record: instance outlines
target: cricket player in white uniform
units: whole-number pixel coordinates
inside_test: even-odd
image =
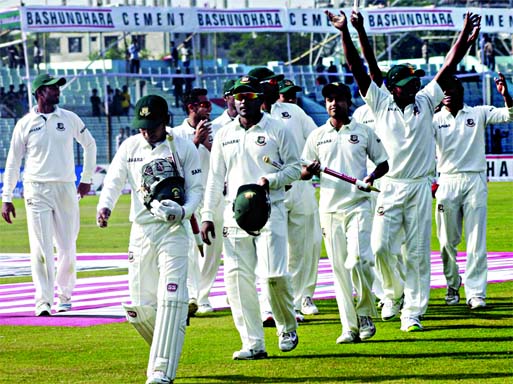
[[[184,339],[188,307],[188,295],[186,286],[189,242],[185,221],[191,217],[201,200],[203,191],[201,170],[198,152],[192,142],[178,137],[171,141],[166,132],[166,125],[169,120],[168,107],[165,99],[155,95],[148,95],[140,99],[135,106],[133,127],[141,132],[130,137],[123,142],[108,169],[98,204],[97,220],[100,227],[105,227],[124,186],[128,182],[131,188],[131,206],[129,219],[132,223],[129,246],[129,288],[131,304],[123,304],[128,320],[136,329],[151,347],[147,371],[147,384],[160,384],[171,383],[175,377]],[[172,200],[153,201],[151,211],[146,207],[142,190],[142,169],[156,159],[175,165],[184,180],[184,202],[183,206]]]
[[[202,178],[204,187],[207,179],[210,159],[210,151],[214,134],[210,117],[212,107],[207,94],[208,90],[201,88],[195,88],[183,96],[183,108],[187,116],[181,124],[172,128],[173,135],[187,139],[193,142],[199,153],[202,172]],[[189,231],[190,239],[188,281],[187,285],[189,294],[189,315],[192,316],[198,311],[201,313],[207,313],[213,310],[208,299],[208,294],[213,281],[209,276],[209,281],[203,280],[202,270],[202,266],[208,257],[208,263],[212,263],[214,259],[218,259],[222,248],[222,244],[215,243],[210,246],[202,245],[204,254],[200,254],[197,244],[191,229]],[[200,215],[199,210],[195,214],[200,222]],[[215,256],[216,249],[219,253]],[[203,292],[201,298],[198,296]]]
[[[441,68],[434,78],[424,89],[420,90],[420,73],[407,65],[396,65],[387,74],[387,86],[390,92],[383,92],[370,78],[351,39],[345,14],[341,11],[338,17],[326,10],[331,23],[341,31],[343,49],[350,68],[365,100],[379,122],[376,132],[381,139],[389,157],[390,170],[381,182],[381,192],[378,197],[376,213],[373,221],[372,246],[376,259],[376,268],[383,283],[385,301],[381,315],[383,320],[392,320],[401,310],[401,330],[408,332],[423,330],[420,320],[427,310],[430,287],[431,194],[431,180],[435,164],[435,146],[432,128],[434,109],[444,97],[440,84],[455,71],[458,64],[478,35],[480,26],[480,17],[469,13],[465,16],[464,27]],[[401,230],[404,229],[405,239],[404,254],[405,280],[403,285],[397,275],[394,247]]]
[[[320,226],[317,200],[315,196],[315,190],[310,181],[297,180],[286,188],[285,205],[287,212],[288,238],[288,268],[291,278],[296,316],[297,321],[304,321],[302,313],[310,315],[317,314],[318,310],[312,300],[316,284],[318,265],[320,255],[322,238]],[[259,78],[264,94],[263,110],[269,113],[274,118],[282,121],[291,134],[297,146],[301,152],[310,133],[317,128],[311,117],[295,104],[289,103],[276,102],[279,97],[279,81],[283,80],[283,75],[277,75],[266,67],[258,67],[251,70],[247,75]],[[272,314],[269,307],[269,295],[264,288],[261,295],[262,319],[266,324]]]
[[[499,73],[495,81],[498,92],[502,95],[506,106],[502,108],[496,108],[492,106],[482,106],[470,107],[464,104],[464,87],[458,79],[454,77],[452,85],[445,90],[445,96],[442,102],[444,106],[434,117],[433,126],[436,141],[437,167],[440,174],[436,194],[437,205],[436,214],[437,233],[440,243],[441,255],[448,287],[445,299],[448,305],[459,304],[459,288],[462,281],[456,259],[458,245],[461,241],[462,230],[464,221],[466,244],[465,296],[467,303],[471,309],[486,307],[487,267],[486,239],[487,201],[487,187],[485,145],[485,130],[487,125],[513,121],[513,100],[508,91],[507,84],[503,74]]]
[[[380,140],[370,127],[358,123],[349,117],[349,109],[351,105],[351,91],[346,85],[339,83],[332,83],[323,87],[322,93],[325,99],[326,108],[330,117],[326,124],[315,130],[308,138],[301,158],[314,163],[303,167],[303,179],[309,179],[316,173],[320,178],[320,216],[327,254],[332,264],[335,278],[335,291],[342,327],[342,334],[337,339],[337,343],[348,343],[371,338],[377,332],[371,318],[377,315],[371,289],[373,275],[371,270],[374,260],[370,246],[372,215],[369,192],[362,191],[357,187],[327,174],[319,173],[321,165],[355,177],[371,184],[388,171],[387,154]],[[371,173],[367,175],[367,158],[371,159],[377,166]],[[353,299],[353,286],[357,293],[356,305]]]
[[[242,340],[242,349],[233,353],[233,359],[240,360],[260,359],[267,357],[256,284],[257,275],[267,287],[279,337],[278,345],[281,351],[287,352],[292,350],[298,345],[297,325],[289,276],[287,272],[287,239],[286,216],[284,204],[285,194],[284,187],[300,177],[299,151],[290,133],[281,122],[261,112],[262,94],[258,79],[246,75],[236,81],[232,92],[234,96],[239,117],[219,130],[215,136],[211,154],[211,163],[205,195],[205,202],[202,214],[202,236],[207,245],[214,236],[223,236],[224,271],[227,294],[235,324]],[[233,204],[239,187],[247,184],[258,184],[264,186],[269,192],[272,206],[270,218],[257,236],[250,235],[239,227],[234,217]],[[224,200],[224,229],[215,228],[213,220],[215,209]],[[262,156],[269,156],[284,165],[279,170],[264,162]],[[222,195],[226,180],[226,196]]]
[[[58,299],[56,312],[64,312],[71,309],[71,297],[76,281],[76,242],[80,225],[78,200],[89,192],[96,163],[96,145],[94,139],[81,120],[75,113],[58,107],[60,92],[58,88],[66,83],[65,78],[54,78],[47,74],[40,74],[33,81],[32,89],[38,104],[17,123],[14,130],[6,163],[2,196],[2,215],[6,222],[12,223],[11,216],[16,217],[15,207],[12,202],[12,193],[18,180],[22,158],[26,159],[23,178],[25,204],[30,245],[31,270],[35,289],[35,316],[49,316],[54,302],[54,291],[56,283]],[[83,168],[79,185],[75,187],[74,139],[82,146],[84,153]],[[57,253],[56,269],[54,261],[54,240]]]
[[[361,50],[369,68],[369,74],[373,82],[380,87],[381,90],[388,92],[384,80],[384,75],[379,67],[364,27],[364,20],[361,12],[353,12],[349,20],[357,32]],[[359,123],[367,125],[375,131],[375,117],[368,104],[363,104],[354,111],[352,115],[352,119]],[[392,252],[397,255],[397,263],[396,268],[398,272],[397,277],[404,281],[404,267],[402,263],[401,246],[404,240],[404,236],[402,233],[397,239]],[[374,273],[373,291],[380,300],[378,306],[381,307],[384,305],[384,293],[379,274],[375,273],[375,265],[372,269]],[[375,211],[378,194],[370,193],[371,207],[371,212]],[[369,170],[375,166],[369,159],[367,166]],[[380,189],[380,180],[376,180],[373,185]]]

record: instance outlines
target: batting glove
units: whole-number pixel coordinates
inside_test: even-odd
[[[151,212],[154,216],[160,220],[167,222],[174,223],[182,221],[184,217],[185,213],[183,207],[179,205],[179,204],[172,200],[164,200],[160,201],[154,200],[150,203],[152,207]]]

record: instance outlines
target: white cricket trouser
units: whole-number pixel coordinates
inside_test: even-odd
[[[364,200],[345,212],[325,213],[320,214],[321,224],[324,235],[326,251],[333,267],[335,292],[343,331],[353,331],[358,333],[359,326],[358,321],[358,316],[369,316],[373,317],[377,315],[372,290],[372,274],[371,267],[373,263],[373,257],[370,246],[371,222],[370,201]],[[356,305],[353,299],[353,286],[357,294]]]
[[[198,296],[198,305],[210,304],[208,297],[209,297],[210,291],[215,281],[219,267],[221,263],[221,256],[223,244],[223,240],[222,233],[218,233],[216,238],[211,239],[211,245],[203,245],[204,257],[199,260],[200,274]],[[214,228],[223,228],[223,218],[224,204],[219,204],[214,213]],[[201,218],[198,214],[198,222],[201,223]]]
[[[401,234],[397,238],[396,244],[393,247],[393,253],[397,255],[397,263],[396,268],[398,272],[398,275],[402,282],[401,284],[404,284],[404,269],[402,257],[401,252],[401,245],[404,241],[404,235],[401,230]],[[377,297],[382,301],[385,297],[382,281],[381,281],[379,273],[375,272],[377,271],[374,265],[371,269],[374,276],[373,284],[372,288],[375,295]],[[378,193],[370,193],[371,211],[371,220],[373,219],[375,212]],[[374,181],[373,185],[380,190],[380,179]]]
[[[260,307],[256,287],[256,276],[268,287],[271,307],[277,327],[278,333],[294,331],[297,327],[293,305],[293,300],[289,276],[287,272],[287,234],[285,209],[283,203],[272,203],[271,216],[259,236],[251,236],[239,228],[235,227],[224,228],[223,233],[224,274],[228,298],[230,305],[235,325],[240,335],[244,349],[265,350],[264,333],[260,315]]]
[[[56,284],[59,300],[69,301],[76,283],[76,242],[80,225],[80,215],[76,188],[75,183],[46,183],[24,182],[24,193],[31,257],[31,267],[33,280],[35,288],[35,299],[36,305],[43,303],[54,304],[54,284]],[[57,254],[56,271],[54,261],[54,239]]]
[[[315,195],[315,190],[310,181],[297,181],[292,184],[291,189],[286,193],[285,206],[287,211],[288,237],[288,270],[291,276],[291,280],[294,299],[294,305],[296,310],[300,310],[302,299],[307,296],[313,297],[317,279],[318,265],[320,256],[322,239],[319,216],[318,205]]]
[[[427,177],[415,180],[392,179],[384,176],[381,180],[381,192],[378,196],[371,237],[372,248],[376,258],[376,269],[383,284],[385,299],[399,300],[404,292],[404,302],[401,318],[422,316],[425,312],[428,304],[430,288],[430,253],[432,202],[430,181]],[[404,267],[404,281],[400,278],[400,274],[397,268],[397,250],[398,238],[401,234],[401,229],[404,229],[403,263]]]
[[[486,231],[487,209],[487,184],[485,172],[469,172],[457,174],[441,174],[438,181],[439,187],[436,193],[437,206],[436,213],[437,234],[440,242],[441,256],[443,261],[444,271],[448,286],[457,289],[459,282],[459,268],[456,261],[457,247],[461,240],[463,220],[465,224],[466,249],[465,296],[467,301],[474,297],[486,298],[487,276]]]
[[[171,380],[175,377],[178,363],[181,354],[185,332],[188,307],[187,302],[188,295],[186,282],[188,258],[187,254],[188,238],[184,225],[173,225],[158,222],[144,225],[133,223],[130,235],[129,254],[129,288],[132,304],[138,306],[151,306],[156,308],[156,319],[147,372],[149,377],[154,370],[164,371]]]

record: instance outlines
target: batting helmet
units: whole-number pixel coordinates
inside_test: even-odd
[[[142,183],[141,188],[143,195],[145,206],[151,211],[151,202],[156,199],[157,201],[168,200],[172,200],[183,206],[185,201],[184,178],[180,175],[174,163],[167,159],[158,158],[151,161],[142,167]]]
[[[249,234],[254,236],[258,236],[261,230],[265,225],[271,213],[271,205],[268,193],[264,187],[256,184],[247,184],[239,187],[233,206],[234,216],[236,221],[240,228],[244,230]]]

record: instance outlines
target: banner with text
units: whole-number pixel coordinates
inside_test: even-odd
[[[230,9],[151,7],[122,7],[25,6],[21,8],[22,29],[28,32],[69,32],[144,31],[184,33],[201,32],[297,32],[336,33],[322,9],[293,9],[279,8],[257,9]],[[477,8],[392,7],[388,8],[368,8],[360,10],[365,20],[366,29],[369,34],[380,34],[424,30],[439,30],[458,31],[462,29],[465,12],[470,11],[482,15],[482,32],[489,33],[505,32],[510,34],[513,29],[513,10],[501,8]],[[343,10],[349,17],[351,8],[344,8]],[[330,9],[331,12],[338,13],[340,10]]]

